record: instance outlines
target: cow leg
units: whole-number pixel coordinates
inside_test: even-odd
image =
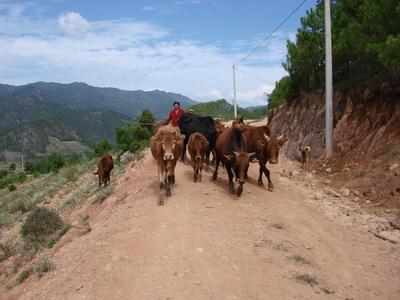
[[[163,205],[164,203],[163,193],[162,191],[165,186],[164,166],[159,164],[158,165],[158,170],[159,184],[160,192],[158,205]]]
[[[235,194],[235,192],[233,180],[234,175],[233,174],[231,167],[226,165],[226,168],[228,175],[229,180],[228,185],[229,192],[232,194]]]
[[[220,163],[220,161],[217,156],[216,161],[216,163],[215,170],[213,174],[212,179],[215,180],[217,179],[218,172],[218,168]]]
[[[199,182],[202,182],[202,167],[200,167],[199,170]]]
[[[175,182],[175,177],[173,173],[172,162],[170,161],[167,163],[165,175],[164,179],[166,184],[166,196],[169,197],[171,196],[171,186],[173,183],[171,182]],[[174,165],[175,167],[175,164]]]
[[[98,173],[99,187],[101,187],[101,182],[102,184],[101,177],[100,173]]]
[[[210,166],[210,155],[211,151],[209,150],[206,151],[205,159],[206,165],[206,169],[209,170]]]
[[[168,168],[168,180],[170,184],[170,185],[174,185],[175,183],[175,177],[174,172],[176,165],[176,161],[172,161],[168,163],[169,167]]]
[[[183,148],[181,156],[181,162],[185,163],[185,159],[187,146],[188,142],[186,139],[187,138],[185,138],[183,146]]]
[[[264,185],[262,178],[263,173],[264,169],[264,167],[261,163],[259,167],[259,171],[258,186],[263,187],[261,186],[265,186]]]
[[[270,172],[264,164],[264,171],[266,178],[267,176],[268,182],[268,189],[271,191],[273,191],[273,186],[272,182],[270,178]]]

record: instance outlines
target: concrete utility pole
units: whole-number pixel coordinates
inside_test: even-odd
[[[331,32],[331,23],[330,4],[330,0],[324,0],[325,16],[325,71],[326,73],[325,78],[325,82],[326,110],[326,129],[325,133],[326,147],[326,158],[332,157],[333,152],[333,117],[332,98],[333,94],[332,89],[332,55]]]
[[[236,95],[236,86],[235,69],[235,65],[232,66],[233,72],[233,99],[234,113],[234,117],[236,120],[237,116],[237,112]]]

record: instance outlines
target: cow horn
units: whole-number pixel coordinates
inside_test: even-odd
[[[279,140],[283,139],[284,135],[283,134],[279,136],[278,139]]]
[[[233,151],[233,152],[237,158],[239,156],[239,152]]]
[[[264,136],[267,141],[270,141],[271,139],[269,136],[264,133]]]

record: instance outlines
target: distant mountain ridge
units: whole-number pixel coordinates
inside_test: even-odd
[[[157,119],[165,118],[171,108],[174,101],[179,101],[183,107],[188,107],[198,102],[180,94],[157,90],[149,91],[135,90],[137,91],[128,91],[115,88],[105,87],[95,87],[85,83],[77,82],[66,84],[47,82],[38,82],[19,86],[4,84],[0,84],[0,97],[9,97],[18,98],[32,96],[39,100],[46,102],[60,104],[76,109],[94,109],[111,110],[131,116],[137,116],[146,108],[151,110]]]

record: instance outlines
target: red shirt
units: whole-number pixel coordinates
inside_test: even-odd
[[[182,116],[183,116],[184,112],[181,108],[177,107],[179,108],[174,108],[170,113],[168,118],[165,123],[166,124],[170,123],[171,122],[173,126],[178,127],[179,127],[179,121]],[[171,121],[172,119],[172,123]]]

